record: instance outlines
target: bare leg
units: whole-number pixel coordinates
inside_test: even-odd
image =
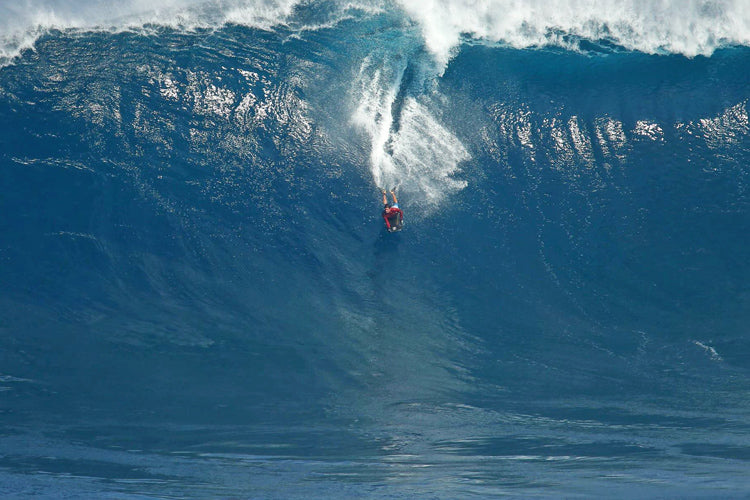
[[[394,190],[391,190],[390,193],[393,199],[393,203],[396,204],[398,203],[396,195]],[[384,196],[385,198],[385,195]]]
[[[381,189],[383,197],[383,205],[385,205],[387,204],[387,200],[386,191],[383,189]]]

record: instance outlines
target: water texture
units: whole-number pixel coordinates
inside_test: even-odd
[[[491,498],[499,497],[743,498],[750,494],[750,251],[750,10],[743,1],[464,2],[212,1],[119,2],[31,0],[0,9],[0,494],[4,498]],[[385,233],[378,187],[396,187],[407,223],[401,234]]]

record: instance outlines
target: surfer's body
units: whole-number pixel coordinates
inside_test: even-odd
[[[403,224],[403,212],[399,207],[397,198],[394,190],[389,190],[393,200],[392,204],[388,202],[386,191],[387,190],[381,189],[383,200],[384,209],[382,215],[385,221],[386,227],[389,232],[401,231]]]

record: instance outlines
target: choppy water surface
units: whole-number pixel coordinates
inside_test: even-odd
[[[0,7],[0,398],[0,492],[5,497],[191,498],[572,497],[741,497],[747,494],[750,336],[748,162],[750,156],[748,14],[737,2],[692,2],[649,8],[633,2],[583,7],[577,4],[509,6],[498,0],[473,9],[463,2],[438,2],[431,10],[412,2],[168,2],[156,9],[145,3],[35,2],[24,8]],[[383,231],[378,186],[397,186],[407,226],[399,235]]]

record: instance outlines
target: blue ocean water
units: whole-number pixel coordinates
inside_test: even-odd
[[[514,10],[500,0],[481,5],[444,1],[428,9],[416,2],[167,2],[156,11],[144,3],[39,2],[0,13],[0,258],[0,492],[3,498],[490,498],[494,497],[743,498],[750,494],[750,252],[750,118],[750,21],[740,2],[678,2],[643,12],[639,2],[604,2],[592,11],[572,2],[557,10],[532,0]],[[384,232],[379,187],[396,187],[407,225],[398,235]]]

